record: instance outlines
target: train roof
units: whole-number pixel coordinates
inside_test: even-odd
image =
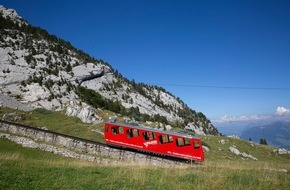
[[[201,138],[185,133],[175,132],[170,131],[166,131],[159,129],[155,129],[150,127],[142,126],[138,125],[138,124],[136,125],[128,123],[121,123],[108,121],[105,123],[108,123],[115,124],[119,126],[123,126],[124,128],[124,126],[138,129],[151,131],[154,132],[165,133],[163,134],[174,135],[188,138],[192,138],[199,139]]]

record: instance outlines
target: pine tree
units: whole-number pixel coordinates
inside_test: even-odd
[[[266,139],[262,138],[261,137],[259,144],[263,145],[267,145],[267,143]]]

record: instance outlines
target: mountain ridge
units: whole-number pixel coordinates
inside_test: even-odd
[[[266,139],[267,143],[268,144],[279,147],[290,149],[290,138],[289,140],[290,132],[290,122],[282,121],[277,121],[272,123],[258,126],[254,126],[245,130],[240,137],[246,140],[250,138],[251,138],[251,140],[258,143],[259,142],[261,138]]]
[[[80,112],[85,113],[89,120],[84,119],[83,122],[92,122],[97,120],[92,116],[97,115],[97,109],[109,109],[138,121],[152,121],[174,125],[178,127],[193,131],[198,134],[206,134],[219,135],[218,130],[213,126],[211,122],[203,113],[195,111],[188,107],[184,102],[161,87],[137,83],[134,80],[130,81],[121,75],[118,71],[113,69],[111,65],[100,59],[96,59],[72,46],[69,42],[59,38],[38,27],[31,26],[29,23],[19,16],[15,10],[0,6],[1,35],[0,42],[0,84],[2,88],[1,93],[9,97],[13,97],[32,108],[44,108],[50,110],[69,110],[72,116],[82,117]],[[95,98],[95,106],[90,105],[93,98]],[[83,97],[78,94],[82,89]],[[101,101],[106,105],[99,104]],[[71,110],[79,110],[74,112]]]

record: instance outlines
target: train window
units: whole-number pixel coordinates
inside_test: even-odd
[[[124,131],[123,127],[118,126],[114,126],[113,128],[112,126],[112,134],[123,134],[124,132]]]
[[[148,133],[150,132],[143,132],[143,139],[146,141],[150,140],[149,139],[149,134]]]
[[[177,138],[176,141],[176,145],[179,147],[184,146],[184,139],[182,138]]]
[[[139,130],[135,129],[133,129],[133,137],[139,136]]]
[[[122,127],[118,127],[119,133],[122,134],[124,133],[124,128]]]
[[[160,135],[159,138],[160,143],[162,144],[167,143],[168,139],[166,136],[167,135]]]
[[[187,146],[185,145],[190,145],[191,143],[190,144],[190,139],[188,138],[184,138],[184,145]]]
[[[132,129],[127,129],[129,130],[126,130],[127,137],[129,138],[133,137],[133,133]]]
[[[150,140],[154,140],[155,138],[155,134],[154,133],[149,131],[146,131],[142,133],[143,135],[143,139],[146,141]]]
[[[153,140],[156,139],[155,134],[153,132],[149,132],[149,140]]]
[[[198,141],[194,141],[194,147],[195,149],[199,149],[200,147],[200,145]]]
[[[135,129],[130,129],[126,130],[127,137],[130,137],[128,138],[139,136],[139,130]]]
[[[160,135],[159,138],[160,143],[162,144],[166,143],[173,142],[173,140],[172,136],[168,135]]]
[[[117,134],[117,132],[116,127],[112,127],[111,130],[112,128],[112,134]]]
[[[188,138],[177,138],[176,140],[176,144],[178,147],[187,146],[191,144],[190,141],[190,139]]]

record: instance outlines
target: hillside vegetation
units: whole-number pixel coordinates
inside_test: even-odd
[[[80,160],[75,160],[62,157],[38,150],[23,148],[11,142],[0,138],[0,163],[1,167],[0,174],[0,187],[4,189],[45,189],[49,187],[52,189],[287,189],[290,185],[290,159],[289,155],[279,155],[273,152],[274,147],[254,144],[246,141],[224,137],[202,135],[200,137],[205,145],[209,147],[210,151],[205,153],[205,161],[192,167],[183,167],[177,166],[173,168],[137,165],[127,166],[114,165],[110,166],[104,166]],[[21,123],[47,128],[56,131],[93,140],[100,140],[104,137],[95,131],[102,131],[102,124],[96,125],[83,124],[78,118],[67,117],[62,112],[53,112],[41,109],[30,112],[14,111],[15,115],[22,117]],[[240,150],[256,157],[259,161],[254,161],[249,159],[245,159],[230,152],[229,147],[234,145]],[[7,108],[0,108],[0,114],[1,118],[5,113],[13,111]],[[107,112],[102,113],[108,117],[113,113]],[[223,144],[219,143],[222,139],[226,142]]]

